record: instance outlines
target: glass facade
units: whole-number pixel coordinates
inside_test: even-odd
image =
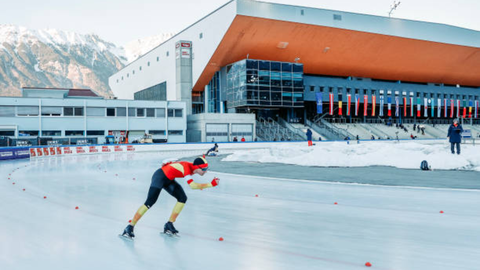
[[[242,60],[226,67],[227,82],[226,93],[227,108],[232,108],[248,106],[251,107],[304,107],[304,102],[303,65],[296,63],[278,62],[246,59],[248,60]]]

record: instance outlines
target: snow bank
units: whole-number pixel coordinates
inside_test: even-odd
[[[280,163],[304,166],[347,167],[380,166],[391,166],[399,168],[414,169],[418,169],[422,160],[427,160],[433,169],[455,170],[455,169],[480,171],[480,146],[466,145],[462,143],[462,150],[461,155],[452,155],[450,151],[450,144],[446,142],[438,142],[434,144],[427,144],[419,142],[407,142],[403,143],[385,142],[361,142],[358,145],[355,141],[351,141],[349,145],[345,142],[318,143],[313,147],[301,146],[290,146],[287,144],[280,144],[268,149],[264,149],[245,151],[237,151],[223,159],[223,161],[238,161],[268,163]]]

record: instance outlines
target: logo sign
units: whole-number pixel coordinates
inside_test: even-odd
[[[114,147],[114,151],[117,152],[122,152],[123,150],[121,146],[117,145]]]
[[[13,152],[11,151],[7,152],[0,152],[0,157],[9,157],[13,156]]]
[[[35,149],[34,148],[30,148],[30,156],[32,157],[36,157]]]
[[[125,131],[120,131],[120,135],[123,136],[125,136]]]
[[[182,49],[181,52],[181,57],[184,58],[190,58],[190,51],[187,49]]]
[[[50,147],[49,151],[50,149],[50,155],[55,155],[56,154],[55,149],[54,147]]]
[[[37,148],[37,153],[38,157],[39,157],[43,156],[42,149],[41,148]]]
[[[130,145],[127,146],[127,151],[135,151],[135,150],[134,146]]]
[[[48,156],[49,154],[48,148],[43,148],[44,156]]]
[[[97,153],[98,151],[97,147],[93,146],[90,146],[89,148],[89,152],[92,153]]]
[[[102,146],[102,152],[111,152],[110,148],[107,146]]]
[[[71,151],[70,147],[64,147],[64,154],[72,154],[72,149]]]
[[[76,147],[76,150],[77,154],[81,154],[86,153],[84,147]]]
[[[190,43],[186,43],[182,42],[181,44],[181,48],[182,47],[190,48],[191,46],[191,44]]]
[[[56,147],[56,149],[57,155],[61,155],[62,154],[61,147]]]

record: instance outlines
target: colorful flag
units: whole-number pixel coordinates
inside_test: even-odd
[[[372,116],[375,116],[376,100],[376,95],[372,95]]]
[[[428,100],[431,101],[431,117],[434,117],[435,109],[435,100],[436,99],[432,98]]]
[[[407,98],[405,97],[403,98],[404,112],[404,117],[408,116],[407,115]]]
[[[384,96],[382,95],[380,95],[380,102],[379,111],[379,115],[380,117],[384,116]]]
[[[399,97],[397,96],[395,96],[395,102],[396,106],[395,111],[395,116],[398,117],[400,116],[400,112],[399,101]]]
[[[334,97],[333,93],[330,93],[329,96],[329,114],[332,115],[333,115],[333,111],[334,109],[333,105],[334,101]]]
[[[472,111],[473,101],[471,100],[469,100],[469,118],[472,118]]]
[[[466,118],[467,104],[466,100],[463,100],[463,118]]]
[[[322,102],[323,104],[322,98],[322,94],[324,93],[316,93],[316,98],[317,110],[317,114],[321,114],[323,113]]]
[[[419,97],[417,97],[417,117],[420,117],[421,115],[421,98]]]
[[[391,97],[389,97],[391,96],[387,97],[388,109],[388,114],[386,115],[391,116]]]
[[[410,116],[413,117],[414,115],[414,98],[412,97],[410,97]]]
[[[368,104],[368,95],[364,95],[364,116],[367,116]]]
[[[424,117],[428,117],[428,99],[426,98],[424,98]]]
[[[456,117],[459,118],[460,116],[461,104],[459,99],[457,99],[457,112]]]
[[[349,93],[347,96],[347,114],[349,117],[351,113],[350,109],[351,111],[351,96]]]
[[[358,116],[359,102],[359,95],[357,94],[355,94],[355,116]]]
[[[339,108],[338,115],[342,115],[343,111],[342,113],[342,103],[340,95],[339,98],[338,104]]]
[[[450,102],[450,118],[453,118],[454,116],[454,106],[455,102],[454,104],[454,99],[451,99]]]
[[[437,101],[437,117],[440,118],[441,116],[442,101],[441,98],[438,98]]]
[[[444,117],[447,118],[448,116],[448,101],[445,97],[444,102]]]

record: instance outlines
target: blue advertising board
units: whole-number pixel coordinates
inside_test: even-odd
[[[29,158],[30,156],[29,148],[27,147],[11,147],[7,148],[0,148],[0,160],[18,159]]]

